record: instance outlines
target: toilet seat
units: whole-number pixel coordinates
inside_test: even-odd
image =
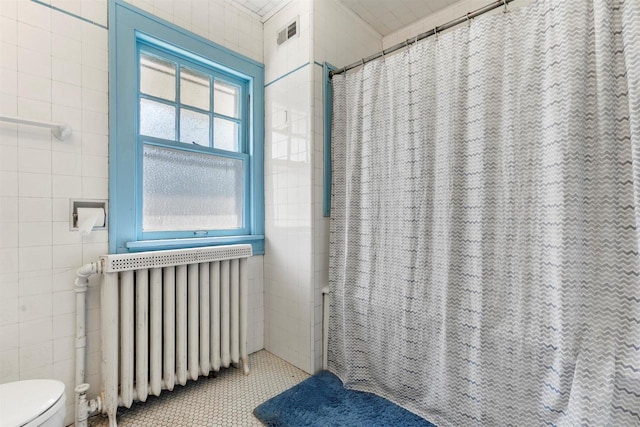
[[[64,383],[53,380],[29,380],[0,384],[0,427],[13,427],[37,425],[42,423],[65,404],[64,391]]]

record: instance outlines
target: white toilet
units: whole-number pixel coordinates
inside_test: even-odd
[[[63,427],[66,413],[65,400],[65,384],[55,380],[27,380],[15,382],[0,384],[0,427]]]

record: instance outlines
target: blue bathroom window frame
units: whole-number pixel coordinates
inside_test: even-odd
[[[264,254],[264,65],[259,63],[143,11],[121,0],[109,2],[109,32],[110,54],[109,86],[110,90],[109,105],[110,114],[109,123],[109,196],[110,200],[109,239],[109,253],[119,253],[241,243],[251,243],[255,254]],[[205,230],[206,236],[200,237],[202,230],[182,231],[146,232],[142,231],[142,170],[143,148],[146,143],[164,147],[243,160],[244,181],[243,228],[227,230]],[[165,140],[139,135],[139,58],[140,50],[168,59],[241,87],[241,116],[239,152],[234,152]]]

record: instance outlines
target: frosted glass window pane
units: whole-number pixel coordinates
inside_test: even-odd
[[[143,93],[172,101],[175,101],[176,73],[176,66],[172,63],[147,54],[140,53],[140,91]]]
[[[235,86],[219,80],[215,80],[214,85],[214,111],[215,113],[237,118],[239,117],[239,88]]]
[[[144,146],[143,172],[143,231],[177,231],[235,229],[242,227],[243,203],[243,162],[239,160],[148,145]]]
[[[238,141],[239,137],[239,127],[237,123],[231,121],[218,118],[214,118],[214,148],[238,152],[239,150],[239,145]]]
[[[180,101],[181,103],[209,111],[210,109],[210,83],[208,75],[182,67],[180,79],[181,83]]]
[[[203,114],[182,108],[180,114],[180,141],[188,144],[195,143],[202,146],[210,146],[209,136],[210,118],[208,114]]]
[[[175,140],[175,107],[172,106],[142,98],[140,100],[140,134],[171,140]]]

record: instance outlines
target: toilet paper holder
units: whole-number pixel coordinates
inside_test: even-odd
[[[78,231],[78,208],[100,208],[104,209],[105,215],[105,221],[104,226],[94,226],[93,230],[108,230],[108,200],[87,199],[79,200],[75,200],[70,200],[70,231]]]

